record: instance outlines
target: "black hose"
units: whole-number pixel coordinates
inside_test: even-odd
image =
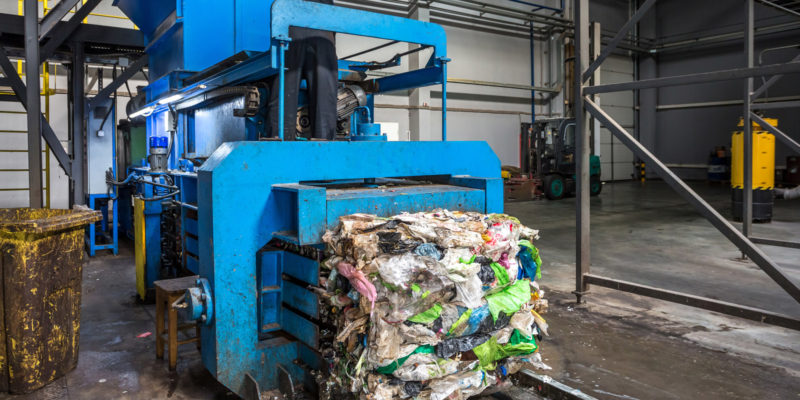
[[[142,197],[142,200],[147,201],[156,201],[165,199],[176,195],[180,193],[180,190],[175,190],[174,192],[163,195],[157,196],[150,198],[148,198]]]

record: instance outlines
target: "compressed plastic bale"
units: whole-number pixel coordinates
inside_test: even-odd
[[[448,274],[447,276],[455,285],[457,293],[456,297],[454,301],[463,303],[465,307],[472,308],[479,307],[483,296],[482,283],[478,275],[480,269],[480,265],[471,261],[476,257],[467,249],[450,249],[445,254],[441,262],[447,269]]]
[[[526,304],[521,307],[520,310],[512,315],[510,321],[508,325],[516,329],[526,336],[533,336],[533,328],[535,321],[535,317],[531,311],[529,306]]]
[[[481,367],[487,370],[494,370],[496,367],[495,362],[511,356],[515,356],[529,354],[535,352],[538,348],[534,338],[530,337],[527,338],[523,336],[515,329],[507,344],[500,344],[494,336],[484,343],[474,348],[473,351],[480,362]]]
[[[465,399],[478,394],[488,387],[495,383],[495,378],[486,374],[484,371],[477,370],[475,371],[467,371],[456,374],[432,381],[429,385],[431,391],[430,400],[444,400]]]
[[[441,358],[449,358],[458,353],[465,352],[471,350],[477,346],[487,341],[492,336],[489,334],[481,333],[471,335],[446,339],[437,344],[436,349],[436,355]]]
[[[427,324],[431,323],[440,317],[442,309],[442,306],[438,304],[434,304],[431,308],[421,313],[417,314],[413,316],[408,319],[409,321],[414,322],[421,324]]]
[[[499,312],[502,311],[510,315],[518,311],[522,305],[530,301],[530,282],[527,280],[519,280],[496,293],[486,296],[490,313],[496,321]]]
[[[399,332],[401,340],[403,344],[433,345],[437,345],[441,340],[439,336],[432,330],[423,325],[414,323],[412,324],[399,324]]]
[[[378,247],[383,254],[404,254],[412,251],[419,246],[422,242],[418,240],[409,239],[405,239],[401,232],[394,231],[392,232],[378,232],[377,235],[379,240]]]
[[[387,364],[382,366],[375,369],[375,372],[388,375],[393,373],[407,361],[412,355],[419,354],[433,354],[435,350],[434,346],[423,345],[425,346],[419,346],[417,347],[407,355],[394,360]]]
[[[435,354],[419,353],[415,353],[408,358],[405,363],[396,369],[392,374],[395,377],[404,381],[419,381],[440,378],[458,372],[459,362],[455,360],[447,359],[443,360],[438,358]]]
[[[379,318],[373,321],[374,325],[370,332],[368,339],[369,347],[369,353],[370,361],[376,364],[381,365],[390,363],[400,358],[401,348],[401,344],[399,332],[399,327],[388,323]]]
[[[443,256],[442,250],[436,245],[432,243],[423,243],[414,248],[414,253],[420,256],[424,256],[432,258],[436,260],[441,260]]]

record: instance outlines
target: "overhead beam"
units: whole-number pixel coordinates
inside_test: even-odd
[[[755,113],[751,113],[750,117],[760,125],[766,130],[770,132],[774,135],[785,144],[792,149],[793,153],[800,154],[800,143],[794,140],[785,133],[780,130],[772,125],[768,123],[762,118]]]
[[[82,5],[70,19],[63,24],[57,24],[56,28],[52,30],[52,34],[49,39],[42,47],[40,54],[40,60],[48,60],[62,44],[74,33],[76,28],[81,25],[83,19],[87,17],[89,14],[102,0],[89,0]]]
[[[71,160],[58,139],[45,117],[40,113],[41,133],[53,154],[68,176],[72,176]],[[8,80],[9,85],[15,93],[17,99],[27,111],[28,107],[27,97],[28,99],[27,89],[7,56],[4,48],[0,45],[0,68]],[[34,97],[39,99],[39,92],[37,91]]]
[[[751,109],[774,109],[791,108],[800,107],[800,101],[777,101],[779,102],[760,103],[756,103],[751,105]]]
[[[592,76],[594,72],[619,45],[629,32],[649,10],[656,1],[657,0],[646,0],[634,14],[622,27],[603,50],[600,54],[582,74],[582,81],[587,82]]]
[[[108,85],[107,85],[94,97],[88,102],[87,110],[91,110],[99,104],[101,104],[107,100],[114,92],[143,68],[148,62],[148,56],[145,54],[138,59],[127,68],[113,81]]]
[[[39,39],[40,43],[57,25],[80,0],[62,0],[45,15],[40,23],[39,34]]]
[[[641,159],[657,172],[660,177],[707,219],[714,226],[746,255],[763,270],[796,301],[800,302],[800,288],[787,276],[778,267],[766,254],[731,224],[710,205],[667,167],[654,155],[635,139],[617,122],[588,98],[584,97],[585,108]]]
[[[790,63],[775,64],[764,66],[749,68],[741,68],[709,72],[643,80],[621,83],[592,86],[584,88],[584,94],[591,94],[643,89],[685,85],[731,80],[762,76],[791,73],[800,73],[800,62],[788,62]]]
[[[763,84],[751,94],[751,100],[755,100],[763,94],[773,85],[784,76],[782,74],[778,74],[773,76]],[[800,61],[800,54],[796,55],[790,62],[795,62]]]

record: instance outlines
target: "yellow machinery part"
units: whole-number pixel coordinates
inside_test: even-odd
[[[753,150],[752,187],[755,190],[770,190],[774,188],[775,165],[775,136],[764,130],[757,123],[753,123],[752,134]],[[735,131],[732,136],[731,155],[732,153],[731,178],[731,186],[736,189],[742,189],[744,186],[743,171],[743,131]],[[765,118],[766,121],[772,125],[777,127],[777,119]],[[743,126],[741,119],[738,126]]]
[[[142,300],[146,297],[145,267],[146,247],[145,236],[144,201],[140,198],[134,196],[134,225],[135,247],[135,261],[136,283],[137,292]]]

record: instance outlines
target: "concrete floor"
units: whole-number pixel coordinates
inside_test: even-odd
[[[570,291],[574,289],[574,200],[509,203],[505,210],[541,232],[540,248],[545,261],[543,283],[551,303],[548,318],[551,336],[542,343],[542,355],[553,370],[545,372],[554,378],[600,399],[680,399],[684,398],[777,399],[800,398],[800,333],[695,309],[600,288],[592,288],[585,304],[576,305]],[[600,197],[592,199],[592,271],[599,274],[773,310],[800,317],[800,307],[752,263],[738,260],[739,252],[662,182],[606,184]],[[85,268],[79,365],[76,370],[32,395],[0,397],[18,399],[236,399],[206,372],[193,345],[181,347],[177,374],[169,374],[165,362],[155,359],[154,336],[136,337],[154,330],[154,307],[135,302],[133,256],[124,245],[119,256],[102,255],[92,258]],[[753,228],[759,235],[800,241],[800,206],[779,201],[775,208],[775,222]],[[764,246],[764,250],[796,281],[800,281],[800,251]],[[724,215],[729,215],[729,189],[701,184],[695,188]]]

